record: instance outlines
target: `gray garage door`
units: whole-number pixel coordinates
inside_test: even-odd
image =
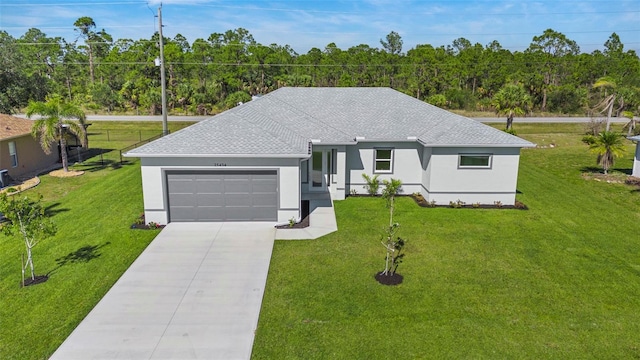
[[[177,222],[218,221],[277,221],[277,173],[273,171],[217,171],[215,172],[168,172],[167,177],[170,221]]]

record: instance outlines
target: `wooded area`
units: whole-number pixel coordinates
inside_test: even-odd
[[[626,51],[620,37],[614,32],[600,50],[582,54],[576,42],[550,28],[534,38],[524,52],[506,50],[496,40],[484,46],[461,37],[448,46],[418,45],[404,52],[401,36],[393,31],[380,40],[380,49],[362,44],[344,50],[331,43],[323,49],[313,48],[304,54],[298,54],[288,45],[257,43],[246,29],[239,28],[221,33],[213,33],[206,39],[197,39],[190,44],[181,34],[164,40],[168,108],[170,113],[204,115],[213,114],[251,99],[252,95],[265,94],[282,86],[381,86],[390,87],[443,108],[508,113],[501,101],[516,96],[516,105],[505,106],[511,114],[514,109],[524,113],[534,111],[556,113],[593,114],[605,108],[604,100],[614,95],[613,114],[640,114],[640,59],[633,49]],[[81,17],[73,24],[79,37],[73,43],[58,37],[50,37],[34,27],[17,39],[0,30],[0,113],[10,113],[22,110],[30,100],[43,101],[48,94],[58,94],[89,111],[141,114],[160,114],[161,108],[160,69],[153,63],[159,54],[157,33],[150,39],[114,39],[104,30],[98,30],[93,18]],[[593,86],[599,81],[608,86]]]

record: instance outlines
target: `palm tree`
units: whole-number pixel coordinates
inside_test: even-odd
[[[30,101],[28,105],[26,115],[30,118],[35,114],[41,116],[34,121],[31,133],[34,138],[39,138],[40,144],[45,153],[50,154],[52,143],[56,142],[60,145],[62,164],[65,172],[68,172],[68,164],[65,134],[68,132],[77,136],[81,139],[82,146],[86,147],[86,130],[84,124],[86,118],[81,109],[72,104],[64,102],[60,96],[48,96],[45,102],[38,102]]]
[[[512,126],[514,115],[523,115],[531,108],[531,99],[524,88],[520,85],[514,84],[507,84],[498,91],[494,96],[492,100],[492,104],[498,114],[507,115],[507,120],[506,131],[512,130]]]
[[[595,140],[590,146],[590,150],[598,156],[597,160],[599,165],[603,167],[604,173],[606,175],[610,167],[613,166],[615,158],[624,155],[625,149],[622,136],[614,132],[608,131],[599,133]]]
[[[617,99],[620,104],[620,106],[617,111],[621,110],[624,106],[624,101],[622,97],[618,97],[618,95],[616,92],[617,85],[614,80],[609,77],[601,77],[594,83],[593,88],[605,88],[605,97],[595,108],[602,107],[602,111],[607,113],[606,131],[610,131],[610,125],[613,109]],[[607,90],[611,90],[613,92],[609,95],[607,95]]]

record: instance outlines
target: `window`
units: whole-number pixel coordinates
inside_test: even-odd
[[[393,170],[393,149],[374,149],[374,173],[391,173]]]
[[[12,167],[16,167],[18,166],[18,162],[16,149],[15,142],[9,142],[8,144],[9,148],[9,152],[11,160],[12,166]]]
[[[492,154],[459,154],[459,168],[491,168],[492,164]]]

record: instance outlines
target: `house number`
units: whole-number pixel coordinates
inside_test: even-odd
[[[227,164],[225,163],[214,163],[213,166],[227,166]]]

